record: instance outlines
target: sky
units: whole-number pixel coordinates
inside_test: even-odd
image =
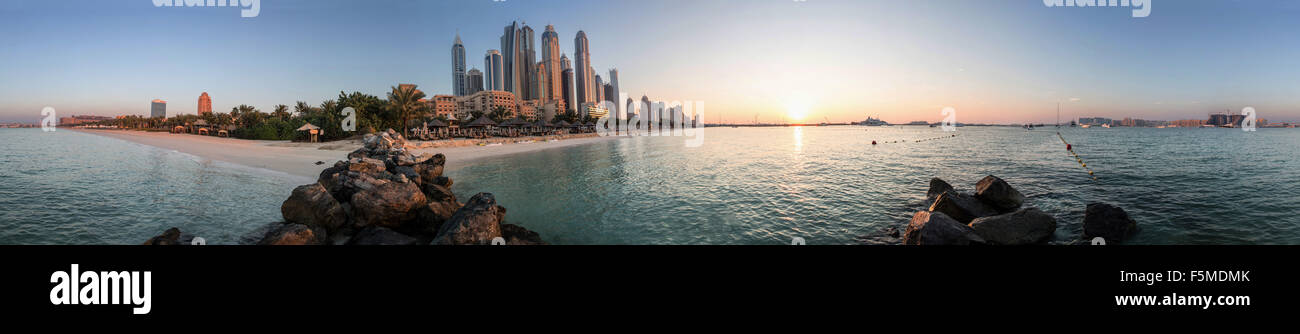
[[[470,67],[482,69],[484,52],[498,48],[503,28],[516,20],[532,26],[538,39],[548,23],[560,33],[561,49],[573,59],[574,35],[581,29],[589,36],[593,68],[604,77],[610,68],[619,68],[620,88],[632,97],[697,103],[706,122],[858,121],[874,115],[891,122],[940,121],[943,107],[954,107],[959,123],[1055,122],[1058,102],[1063,119],[1092,116],[1165,120],[1204,119],[1208,113],[1255,108],[1262,119],[1300,122],[1300,1],[1152,0],[1149,17],[1133,18],[1129,7],[1047,7],[1042,0],[890,0],[607,0],[585,1],[525,0],[261,0],[259,16],[242,19],[237,8],[205,7],[183,8],[155,7],[152,0],[5,0],[0,5],[0,122],[38,122],[42,107],[55,107],[59,116],[148,114],[151,99],[167,99],[169,116],[196,112],[198,95],[208,92],[218,112],[246,103],[268,112],[275,104],[319,103],[347,90],[382,96],[397,83],[412,83],[431,94],[449,94],[452,80],[451,47],[457,32],[464,42]]]

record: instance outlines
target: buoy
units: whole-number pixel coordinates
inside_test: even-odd
[[[877,142],[873,140],[872,143],[872,145],[877,145]]]
[[[1068,151],[1072,151],[1072,145],[1067,143],[1067,149]]]

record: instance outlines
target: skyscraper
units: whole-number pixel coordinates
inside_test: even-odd
[[[544,102],[561,99],[563,92],[561,75],[563,71],[561,60],[562,55],[559,42],[559,36],[552,25],[547,25],[541,39],[541,65],[542,71],[545,75],[545,80],[541,80],[539,84],[546,93],[539,98]]]
[[[584,113],[582,104],[594,101],[595,98],[594,89],[593,75],[590,64],[590,56],[588,44],[588,39],[584,31],[579,31],[575,38],[575,56],[576,61],[574,65],[575,71],[575,79],[576,93],[575,108],[580,113]]]
[[[576,110],[574,95],[574,72],[567,56],[562,54],[560,59],[561,65],[561,98],[568,109]]]
[[[594,103],[600,103],[606,100],[604,93],[604,83],[601,76],[596,73],[594,81],[595,85],[594,88],[595,92],[595,96]]]
[[[212,105],[210,97],[207,92],[203,92],[198,100],[198,107],[197,114],[200,115],[208,114],[212,113]]]
[[[452,48],[453,70],[453,94],[456,96],[464,96],[467,92],[465,79],[466,63],[466,55],[464,46],[458,33],[457,34]]]
[[[518,26],[517,22],[513,22],[504,28],[504,32],[501,38],[501,53],[503,58],[502,65],[502,73],[503,83],[500,85],[502,90],[518,94],[519,92],[516,85],[519,83],[519,71],[515,70],[517,65],[515,60],[519,52],[517,40],[517,34]]]
[[[485,90],[494,90],[499,91],[504,90],[504,76],[503,61],[501,53],[497,50],[488,50],[485,56],[485,69],[484,86]]]
[[[615,105],[615,111],[614,115],[621,115],[617,112],[621,112],[624,105],[623,101],[618,101],[619,97],[621,93],[619,89],[618,71],[615,67],[609,70],[608,82],[612,89],[612,94],[607,94],[607,100],[613,101]]]
[[[482,72],[475,68],[469,70],[466,75],[466,86],[467,86],[465,94],[466,96],[471,95],[480,91],[484,90],[484,76]]]
[[[530,100],[539,98],[538,89],[535,37],[534,31],[525,23],[516,34],[519,55],[515,59],[517,73],[520,80],[518,96],[523,100]]]
[[[166,100],[156,99],[151,102],[151,110],[150,117],[153,118],[166,118]]]

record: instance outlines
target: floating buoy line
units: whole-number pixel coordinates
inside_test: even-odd
[[[1093,181],[1097,181],[1098,179],[1095,175],[1094,171],[1089,167],[1073,149],[1071,144],[1066,141],[1061,133],[1057,131],[1057,135],[1066,146],[1067,152],[1068,152],[1075,157],[1077,162],[1087,171],[1089,176]]]
[[[951,134],[953,135],[948,135],[937,137],[915,140],[912,142],[918,143],[926,141],[930,141],[949,138],[953,138],[957,136],[957,134]],[[907,143],[909,140],[898,140],[878,142],[874,140],[870,143],[873,145],[886,144]]]

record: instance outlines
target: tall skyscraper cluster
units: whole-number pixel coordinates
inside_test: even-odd
[[[611,69],[607,78],[597,75],[592,65],[587,34],[583,31],[577,31],[574,41],[574,61],[570,63],[570,58],[562,51],[559,34],[552,25],[547,25],[541,36],[540,45],[535,43],[534,30],[525,23],[512,22],[503,29],[500,39],[500,49],[487,50],[484,56],[484,70],[467,69],[464,46],[458,33],[452,47],[453,92],[455,96],[469,96],[481,91],[503,91],[511,93],[522,103],[530,101],[539,106],[551,104],[575,111],[582,117],[587,116],[587,109],[605,100],[618,100],[618,74],[616,69]],[[541,59],[537,59],[539,47]],[[621,109],[621,103],[614,103]]]

